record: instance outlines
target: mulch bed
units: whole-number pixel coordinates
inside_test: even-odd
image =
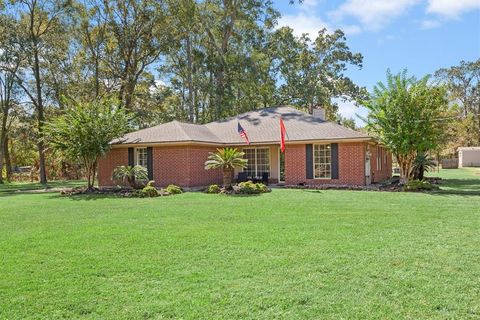
[[[345,190],[368,191],[376,191],[397,192],[404,191],[403,186],[399,184],[399,177],[394,177],[381,183],[372,184],[368,186],[337,185],[332,184],[316,185],[286,185],[285,188],[296,189],[321,190]],[[442,178],[436,177],[425,177],[425,180],[434,185],[438,185],[441,184]]]
[[[127,188],[101,188],[87,189],[83,187],[73,188],[65,189],[61,190],[60,194],[65,196],[82,195],[114,195],[120,197],[135,197],[138,190]],[[159,196],[166,196],[170,194],[162,189],[158,190]]]

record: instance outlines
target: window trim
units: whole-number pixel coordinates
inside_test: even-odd
[[[148,169],[148,155],[147,148],[145,147],[138,147],[134,149],[134,165],[137,166],[141,166],[147,169]],[[140,153],[137,151],[141,150],[144,151],[145,161],[145,165],[140,165],[139,162],[139,157]]]
[[[382,160],[383,148],[377,145],[377,150],[376,163],[377,171],[382,171]]]
[[[259,175],[258,168],[257,151],[260,150],[267,150],[268,160],[268,170],[269,176],[271,173],[271,155],[270,148],[268,147],[245,147],[247,148],[242,148],[242,152],[245,152],[245,150],[255,150],[255,176],[256,178],[260,177]],[[247,168],[247,167],[242,169],[243,172],[246,172]],[[263,172],[265,171],[261,171],[260,174]],[[244,158],[246,155],[245,153]]]
[[[331,152],[332,148],[332,144],[330,143],[320,143],[318,144],[313,144],[312,149],[312,153],[313,159],[312,163],[313,167],[313,179],[318,180],[332,180],[332,156]],[[330,162],[328,163],[330,166],[330,172],[329,177],[318,177],[316,176],[315,167],[315,147],[318,146],[330,146]]]

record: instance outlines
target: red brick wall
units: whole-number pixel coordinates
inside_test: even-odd
[[[370,144],[370,150],[372,155],[371,158],[371,162],[372,182],[377,183],[375,182],[380,182],[391,178],[392,174],[392,158],[391,153],[384,148],[375,146]],[[377,154],[380,148],[382,148],[381,155],[381,168],[377,171]],[[384,157],[385,153],[387,155],[386,164]]]
[[[365,143],[358,142],[356,143],[338,143],[339,161],[339,179],[306,179],[306,170],[305,166],[306,160],[306,155],[305,144],[293,145],[287,145],[285,153],[285,171],[286,179],[285,183],[288,185],[296,185],[300,183],[304,183],[308,185],[323,184],[359,185],[365,185],[364,169],[365,149]]]
[[[153,177],[157,186],[166,186],[169,184],[174,184],[186,187],[206,186],[214,183],[218,184],[222,182],[222,174],[221,170],[204,170],[204,164],[207,159],[209,152],[213,152],[217,149],[213,147],[191,146],[180,146],[176,147],[153,147],[153,167],[154,173]]]
[[[217,150],[213,147],[191,146],[166,146],[164,147],[153,147],[153,177],[156,186],[163,187],[172,184],[179,185],[185,187],[206,186],[214,183],[218,184],[222,184],[222,174],[221,170],[204,170],[204,164],[208,157],[208,153]],[[99,172],[98,174],[100,186],[109,186],[116,185],[111,178],[113,170],[116,166],[124,165],[128,165],[128,148],[114,148],[106,156],[99,161]]]
[[[128,148],[122,148],[120,149],[113,149],[105,156],[100,159],[98,165],[98,178],[100,186],[111,186],[119,184],[112,180],[112,174],[115,167],[123,165],[128,165]]]

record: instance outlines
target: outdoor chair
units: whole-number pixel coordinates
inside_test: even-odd
[[[247,172],[239,172],[237,176],[237,183],[239,182],[243,182],[248,181],[248,177]]]
[[[262,172],[262,183],[265,183],[263,184],[268,185],[269,173],[267,172]]]

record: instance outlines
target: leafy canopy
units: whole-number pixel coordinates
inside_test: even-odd
[[[428,83],[429,77],[425,77],[419,80],[414,77],[408,77],[406,70],[393,76],[388,69],[386,83],[379,82],[374,88],[373,94],[363,103],[369,110],[369,114],[365,120],[367,124],[367,129],[377,137],[381,143],[387,146],[396,157],[401,169],[401,177],[406,181],[411,178],[413,161],[415,160],[417,153],[436,149],[441,141],[444,133],[445,122],[442,117],[448,112],[448,102],[445,88],[441,86],[433,86]]]
[[[45,131],[48,142],[53,148],[62,151],[65,155],[73,160],[79,160],[83,165],[89,178],[89,187],[92,187],[97,165],[98,159],[109,151],[111,147],[110,141],[121,137],[128,131],[130,116],[121,108],[115,107],[119,104],[111,99],[102,99],[87,103],[78,103],[67,109],[64,115],[57,118],[52,122],[46,125]]]
[[[228,148],[218,149],[217,148],[217,152],[213,153],[211,152],[208,159],[205,163],[205,169],[223,169],[246,168],[248,160],[244,159],[243,157],[245,153],[239,151],[235,148]]]

